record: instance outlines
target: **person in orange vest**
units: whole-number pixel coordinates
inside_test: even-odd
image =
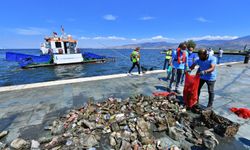
[[[185,69],[188,69],[188,58],[187,47],[186,43],[181,43],[177,49],[178,50],[174,51],[173,50],[172,57],[171,65],[173,69],[172,70],[172,75],[169,86],[169,90],[172,91],[172,85],[175,79],[175,75],[176,77],[176,83],[175,90],[177,94],[180,94],[179,87],[179,85],[182,75],[183,74]]]

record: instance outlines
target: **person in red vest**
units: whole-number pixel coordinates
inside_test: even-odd
[[[178,88],[179,88],[179,85],[181,77],[184,72],[185,67],[186,68],[188,69],[188,58],[187,47],[186,43],[181,43],[176,51],[173,51],[172,56],[172,60],[170,65],[171,65],[173,69],[172,70],[172,75],[169,86],[169,90],[172,91],[172,85],[175,79],[175,74],[176,76],[176,83],[175,90],[177,94],[179,94],[181,93]]]

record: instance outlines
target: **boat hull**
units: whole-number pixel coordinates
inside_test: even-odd
[[[58,54],[54,54],[53,57],[54,63],[57,64],[66,64],[79,63],[83,62],[83,58],[82,54],[62,54],[64,55]]]
[[[29,68],[44,67],[62,65],[80,64],[91,63],[103,63],[107,61],[115,61],[115,59],[111,57],[100,56],[89,52],[76,54],[62,54],[44,55],[36,56],[32,55],[17,53],[11,52],[7,52],[6,55],[6,60],[9,61],[13,61],[18,62],[21,68]]]
[[[94,63],[92,64],[99,63],[105,63],[105,62],[110,60],[112,61],[114,61],[114,59],[111,60],[112,59],[98,59],[94,60],[85,60],[82,62],[71,63],[65,64],[57,64],[53,63],[49,64],[34,64],[28,65],[24,67],[22,67],[23,69],[28,68],[32,68],[47,67],[60,66],[64,65],[68,65],[83,64],[89,64]]]

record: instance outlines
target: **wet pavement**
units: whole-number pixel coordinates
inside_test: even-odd
[[[77,108],[85,104],[89,97],[93,97],[97,102],[111,96],[123,98],[126,98],[132,95],[142,94],[145,95],[152,95],[152,92],[159,91],[164,91],[168,85],[169,81],[164,80],[166,73],[155,73],[142,76],[137,76],[137,75],[111,79],[91,81],[82,82],[80,83],[64,84],[53,86],[35,88],[22,90],[6,91],[0,93],[0,131],[5,130],[9,130],[10,132],[5,141],[11,141],[18,136],[33,138],[37,137],[43,129],[44,125],[49,124],[53,120],[64,113],[71,108]],[[250,120],[241,119],[228,110],[232,107],[243,107],[250,108],[250,103],[249,99],[250,95],[249,89],[250,85],[250,65],[236,64],[235,65],[221,66],[218,67],[218,76],[215,88],[216,97],[215,95],[214,108],[215,112],[233,121],[242,124],[235,138],[229,139],[221,139],[222,142],[215,149],[250,149]],[[200,101],[202,105],[206,106],[208,99],[206,85],[202,90]],[[170,141],[166,138],[162,138],[163,141]],[[170,140],[174,143],[176,141]]]

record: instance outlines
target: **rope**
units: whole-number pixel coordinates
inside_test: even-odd
[[[140,65],[143,72],[143,70],[146,71],[153,70],[153,69],[158,67],[158,65],[162,65],[162,64],[160,61],[159,64],[153,66],[149,68],[147,68],[140,63]],[[109,49],[112,51],[127,59],[130,61],[130,57],[127,56],[123,54],[112,49]],[[105,47],[109,47],[108,46],[100,42],[96,41],[97,43]]]
[[[127,56],[123,54],[112,49],[109,49],[112,51],[127,59],[129,60],[131,59]],[[100,42],[96,41],[97,43],[102,45],[102,46],[106,47],[108,46]]]

